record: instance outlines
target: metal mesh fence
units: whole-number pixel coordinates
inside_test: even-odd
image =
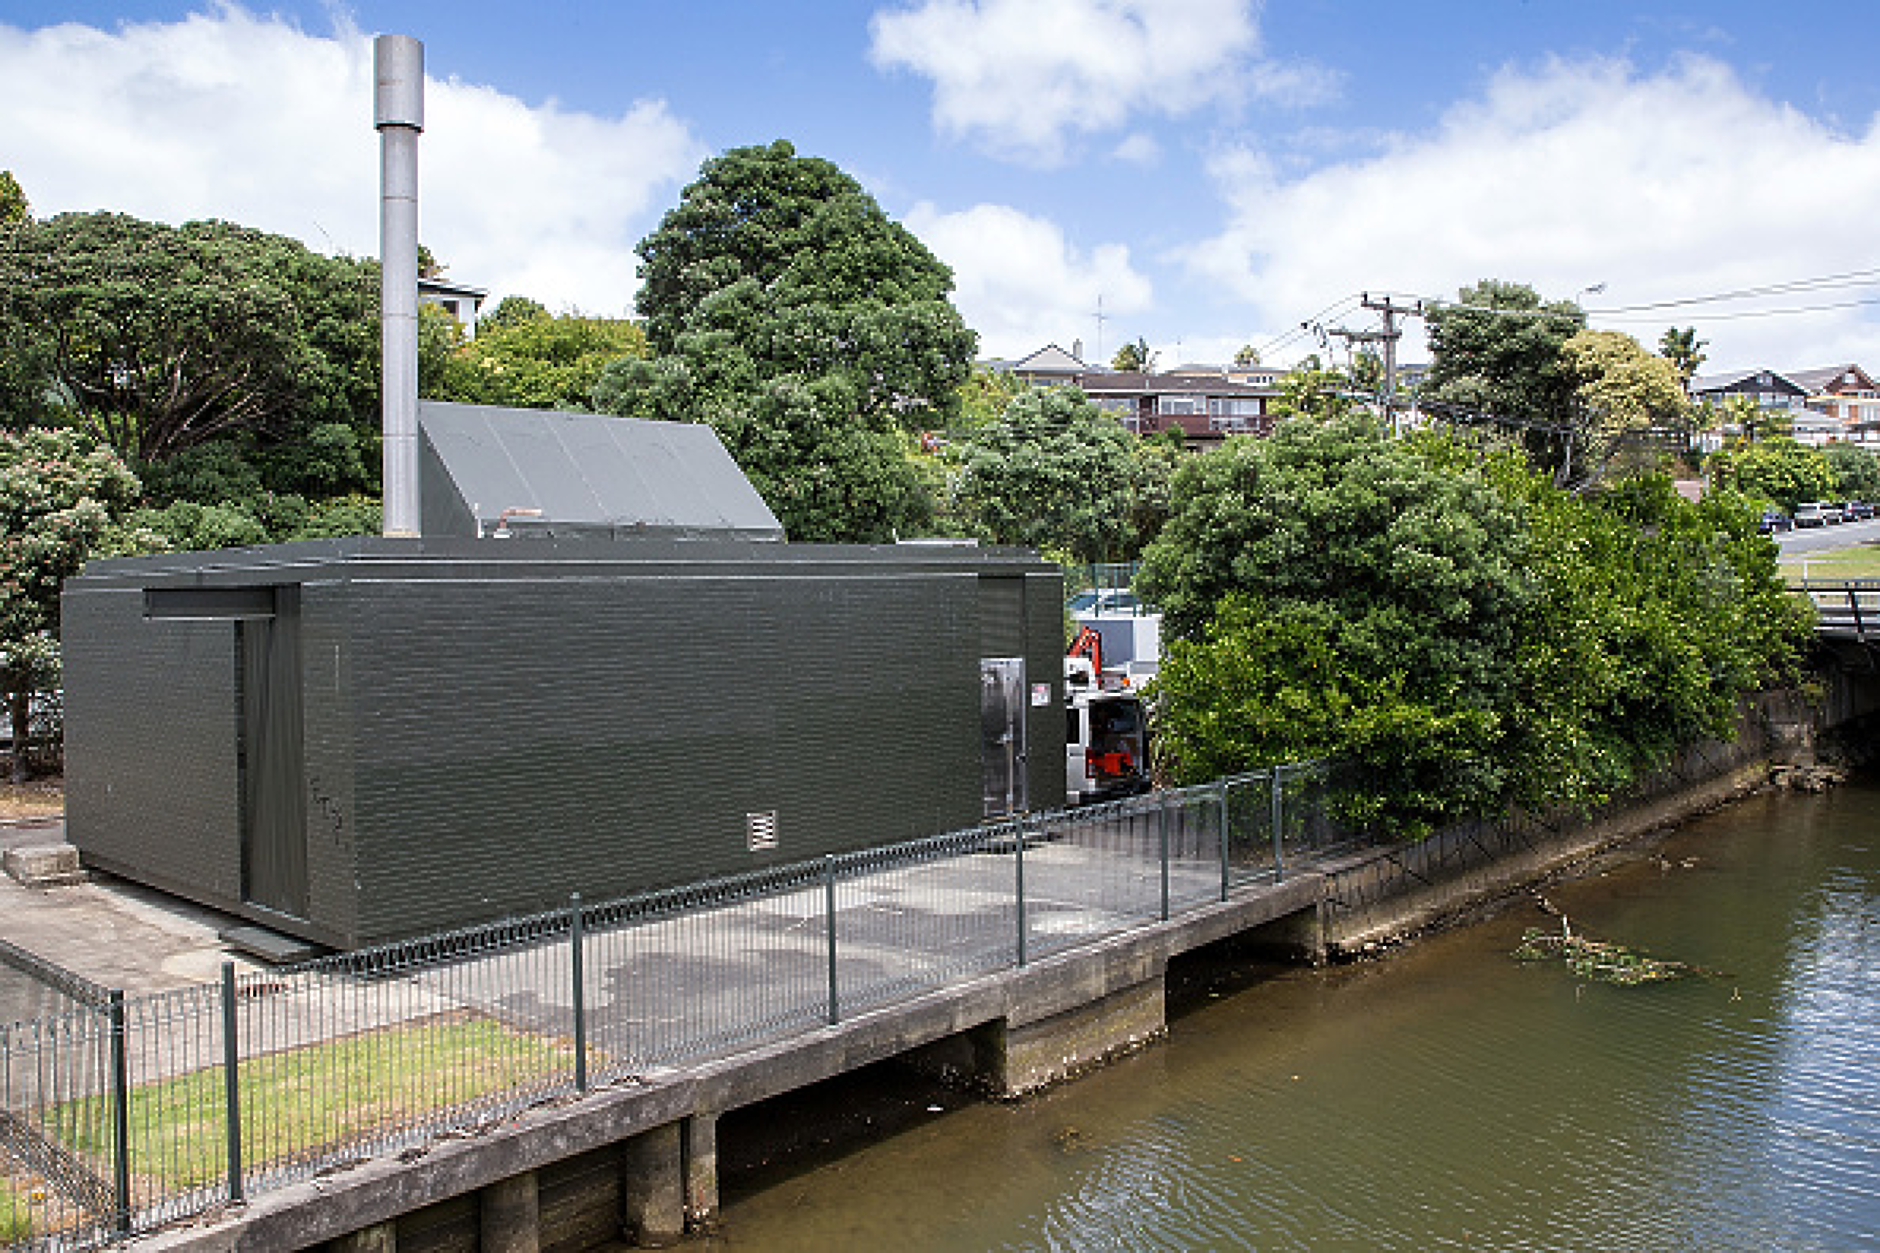
[[[41,983],[61,989],[63,1011],[0,1028],[0,1247],[77,1250],[165,1224],[362,1159],[504,1120],[535,1104],[808,1031],[945,985],[1089,943],[1223,898],[1237,885],[1277,878],[1329,840],[1319,767],[1284,767],[1208,785],[1018,819],[906,843],[542,914],[251,974],[225,967],[221,983],[129,999],[43,969]]]

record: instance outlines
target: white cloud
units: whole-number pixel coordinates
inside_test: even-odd
[[[1103,244],[1083,253],[1071,245],[1058,225],[1000,204],[979,204],[961,212],[943,213],[930,204],[918,204],[906,217],[906,226],[955,271],[955,300],[967,324],[979,331],[981,355],[1018,357],[1052,342],[1069,351],[1080,338],[1090,360],[1096,356],[1098,298],[1106,316],[1121,317],[1146,311],[1154,305],[1150,280],[1132,266],[1127,245]],[[1103,350],[1112,351],[1127,336],[1110,323]]]
[[[1145,132],[1138,131],[1132,133],[1119,143],[1111,152],[1112,159],[1129,163],[1146,166],[1155,164],[1161,156],[1160,145],[1153,136]]]
[[[1224,229],[1183,254],[1191,272],[1252,304],[1259,325],[1290,326],[1340,297],[1366,290],[1452,297],[1460,286],[1488,277],[1528,282],[1550,298],[1567,298],[1599,282],[1607,289],[1586,302],[1594,311],[1866,268],[1873,264],[1872,206],[1880,202],[1880,119],[1852,136],[1754,93],[1719,61],[1689,56],[1652,75],[1615,60],[1561,61],[1497,74],[1480,98],[1459,104],[1427,135],[1391,137],[1376,152],[1289,178],[1271,155],[1250,147],[1217,154],[1210,171],[1229,212]],[[1643,312],[1637,322],[1594,318],[1594,325],[1630,331],[1649,345],[1672,324],[1697,326],[1713,365],[1805,366],[1880,357],[1874,309],[1737,320],[1706,316],[1880,294],[1880,284],[1861,291]]]
[[[28,32],[0,24],[0,134],[7,136],[4,155],[38,214],[105,208],[170,222],[214,216],[293,236],[323,251],[377,253],[378,139],[372,128],[372,55],[369,37],[346,25],[324,38],[227,4],[174,23],[125,24],[109,31],[69,23]],[[611,119],[526,103],[484,87],[431,78],[426,85],[426,132],[420,144],[422,239],[460,281],[600,313],[628,313],[637,283],[632,246],[654,223],[673,186],[695,170],[703,145],[658,101],[642,101]]]
[[[1274,65],[1257,59],[1259,36],[1251,0],[921,0],[908,8],[877,13],[871,21],[871,59],[881,69],[905,68],[934,82],[934,122],[946,136],[968,139],[1001,157],[1050,164],[1064,160],[1071,137],[1123,129],[1140,115],[1183,116],[1209,103],[1253,96],[1308,97],[1325,91],[1326,76],[1307,67]]]

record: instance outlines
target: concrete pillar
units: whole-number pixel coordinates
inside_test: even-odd
[[[539,1199],[536,1175],[530,1170],[482,1188],[478,1193],[480,1253],[540,1253]]]
[[[1034,1022],[1005,1027],[1003,1046],[992,1075],[997,1093],[1008,1097],[1026,1094],[1071,1076],[1110,1057],[1136,1049],[1166,1033],[1164,976],[1158,972],[1154,977],[1107,994],[1089,1004]]]
[[[683,1123],[675,1122],[650,1130],[623,1142],[621,1172],[624,1232],[640,1247],[665,1247],[677,1242],[684,1234],[686,1194],[683,1159]]]
[[[350,1233],[329,1243],[330,1253],[396,1253],[396,1222],[385,1222]]]
[[[683,1125],[685,1210],[684,1217],[686,1227],[693,1231],[709,1231],[716,1226],[719,1201],[716,1138],[717,1114],[697,1111],[687,1118]]]
[[[1249,931],[1241,940],[1242,947],[1251,952],[1266,952],[1288,961],[1306,962],[1316,966],[1324,964],[1327,958],[1327,945],[1329,902],[1321,901],[1312,907],[1282,916]]]

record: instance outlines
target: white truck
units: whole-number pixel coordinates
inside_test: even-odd
[[[1127,674],[1104,674],[1100,636],[1087,626],[1079,634],[1065,658],[1066,726],[1066,799],[1071,805],[1084,804],[1135,794],[1147,790],[1150,784],[1146,719],[1142,700]]]

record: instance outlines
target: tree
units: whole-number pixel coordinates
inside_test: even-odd
[[[1791,512],[1799,503],[1832,498],[1837,492],[1835,471],[1821,451],[1809,448],[1789,437],[1777,435],[1753,443],[1745,441],[1726,448],[1713,455],[1708,464],[1711,481],[1756,500],[1772,502]]]
[[[473,404],[583,411],[593,408],[596,386],[604,370],[615,362],[647,356],[645,334],[629,320],[587,316],[575,313],[551,315],[504,301],[490,319],[483,320],[474,339],[457,341],[440,363],[434,378],[424,380],[426,396]]]
[[[1330,417],[1296,416],[1265,439],[1235,439],[1211,455],[1189,460],[1175,476],[1170,519],[1145,553],[1136,587],[1164,610],[1165,651],[1158,732],[1183,780],[1309,756],[1332,755],[1352,760],[1375,788],[1364,816],[1410,832],[1492,803],[1507,788],[1506,763],[1498,754],[1502,714],[1513,705],[1515,676],[1505,663],[1532,598],[1516,513],[1497,498],[1478,470],[1431,462],[1410,442],[1390,439],[1368,414],[1338,413]],[[1296,711],[1296,717],[1259,714],[1261,707]],[[1264,679],[1248,673],[1250,650]]]
[[[1258,367],[1261,363],[1261,358],[1259,352],[1254,346],[1248,344],[1242,346],[1235,354],[1233,360],[1236,367],[1244,368]]]
[[[1385,371],[1382,359],[1374,350],[1366,348],[1352,354],[1349,375],[1352,384],[1358,391],[1373,395],[1381,395],[1385,381]]]
[[[1182,781],[1311,756],[1333,756],[1352,767],[1337,802],[1350,817],[1405,836],[1506,807],[1597,803],[1666,761],[1675,748],[1701,737],[1730,735],[1739,696],[1788,672],[1806,635],[1806,609],[1787,596],[1750,501],[1724,487],[1694,506],[1660,473],[1621,478],[1600,494],[1565,491],[1510,445],[1474,446],[1456,433],[1389,439],[1367,415],[1291,418],[1265,440],[1235,440],[1177,473],[1169,522],[1146,552],[1136,588],[1164,608],[1165,657],[1155,690],[1165,765]]]
[[[1672,364],[1687,396],[1690,382],[1707,357],[1701,350],[1707,342],[1696,338],[1696,332],[1694,326],[1681,329],[1673,327],[1666,330],[1659,341],[1659,354]]]
[[[29,725],[33,694],[58,685],[59,594],[64,580],[78,571],[89,557],[116,550],[128,542],[121,525],[140,488],[135,477],[112,451],[97,447],[87,435],[68,430],[30,429],[22,432],[0,431],[0,691],[4,691],[13,737],[11,773],[16,783],[26,778]]]
[[[547,308],[539,302],[527,297],[513,294],[503,297],[491,311],[478,319],[478,328],[483,331],[498,330],[519,322],[550,316]]]
[[[1008,404],[1000,421],[974,429],[962,452],[963,471],[958,488],[959,504],[980,534],[993,542],[1066,550],[1083,562],[1099,562],[1118,555],[1129,539],[1135,476],[1134,437],[1074,387],[1022,391]]]
[[[987,423],[1000,420],[1013,399],[1027,390],[1028,384],[1010,372],[975,365],[966,381],[961,384],[958,429],[964,433]]]
[[[1722,405],[1721,424],[1736,427],[1743,441],[1754,444],[1761,439],[1790,435],[1794,421],[1786,410],[1762,407],[1753,396],[1737,393],[1726,396]]]
[[[1647,352],[1633,337],[1618,332],[1582,330],[1562,344],[1562,354],[1573,370],[1579,407],[1575,417],[1576,436],[1590,458],[1589,472],[1604,464],[1623,445],[1656,433],[1668,433],[1688,446],[1688,405],[1682,384],[1670,362]]]
[[[10,170],[0,170],[0,229],[31,221],[30,206],[20,185]]]
[[[377,267],[361,262],[323,257],[288,239],[217,221],[173,227],[117,214],[87,212],[16,225],[0,236],[0,345],[31,368],[1,378],[0,412],[13,427],[75,419],[130,461],[154,462],[190,446],[240,433],[264,442],[291,438],[322,423],[377,426]]]
[[[1454,416],[1457,420],[1499,423],[1523,432],[1525,444],[1537,462],[1570,476],[1574,459],[1572,440],[1579,379],[1563,352],[1566,341],[1585,327],[1584,313],[1572,302],[1545,303],[1530,286],[1487,279],[1460,291],[1457,304],[1434,306],[1426,316],[1432,360],[1420,401],[1425,408]]]
[[[615,362],[596,383],[595,403],[605,411],[707,422],[714,427],[795,539],[890,539],[904,519],[917,526],[929,503],[902,452],[905,434],[952,427],[976,342],[949,301],[952,273],[905,228],[889,219],[860,185],[829,161],[799,157],[786,141],[732,150],[710,160],[640,247],[642,286],[636,301],[654,360]]]
[[[1880,460],[1871,450],[1847,443],[1832,443],[1821,450],[1824,461],[1834,477],[1833,497],[1840,500],[1880,501]]]
[[[1112,360],[1112,369],[1119,372],[1133,372],[1148,373],[1154,370],[1158,354],[1151,351],[1145,339],[1139,337],[1137,341],[1126,343],[1117,351]]]

